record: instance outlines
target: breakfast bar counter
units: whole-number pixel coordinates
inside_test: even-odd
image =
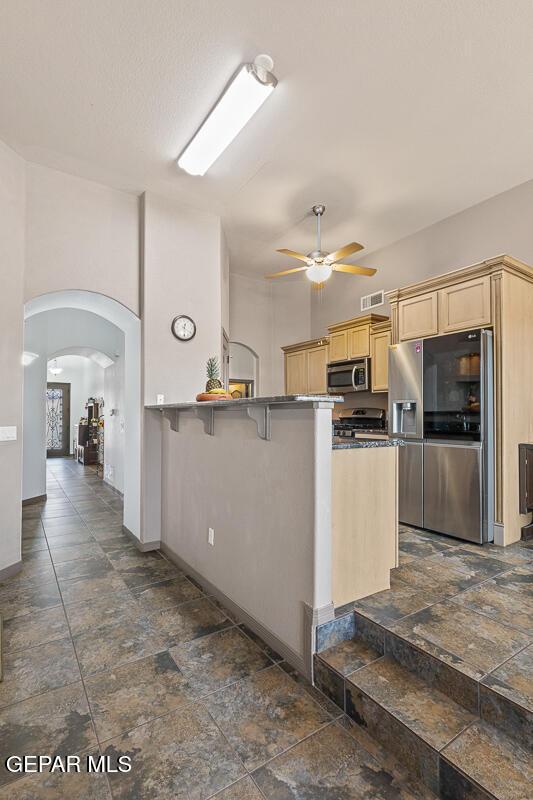
[[[338,447],[332,440],[332,408],[341,398],[324,395],[283,396],[154,405],[145,408],[144,444],[150,466],[145,475],[145,519],[150,521],[144,549],[160,547],[167,556],[194,577],[297,669],[310,675],[316,625],[334,618],[335,607],[389,587],[389,570],[396,565],[397,519],[397,448],[391,440],[362,440]]]

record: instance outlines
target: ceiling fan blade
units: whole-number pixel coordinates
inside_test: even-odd
[[[339,261],[344,258],[354,253],[364,249],[364,246],[356,242],[352,242],[337,250],[331,253],[326,256],[325,261],[329,264]]]
[[[374,275],[377,271],[377,269],[364,267],[355,265],[339,264],[332,264],[332,270],[357,275],[361,275],[370,276]]]
[[[305,255],[289,249],[278,249],[277,252],[281,253],[288,256],[298,259],[305,262],[308,266],[312,264],[312,259]]]
[[[280,277],[289,274],[304,271],[308,268],[306,267],[300,267],[286,270],[271,274],[265,275],[265,278],[269,279],[274,278]]]

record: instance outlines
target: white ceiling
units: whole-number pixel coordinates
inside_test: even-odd
[[[4,0],[0,5],[0,137],[31,160],[131,191],[152,190],[222,214],[230,248],[232,271],[254,274],[290,265],[287,259],[272,252],[280,245],[308,252],[314,246],[314,224],[305,212],[316,201],[327,203],[323,244],[329,251],[353,239],[363,242],[369,252],[533,177],[533,47],[533,3],[529,0],[246,0],[19,0]],[[263,51],[274,58],[279,88],[203,179],[178,172],[174,160],[213,104],[236,67]]]

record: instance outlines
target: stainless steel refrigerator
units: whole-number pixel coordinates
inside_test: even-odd
[[[389,434],[405,441],[399,452],[399,522],[479,543],[493,540],[494,506],[494,438],[492,332],[485,330],[476,330],[402,343],[391,347],[389,357]]]

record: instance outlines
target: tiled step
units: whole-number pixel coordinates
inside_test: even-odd
[[[533,777],[533,762],[530,749],[525,747],[514,738],[508,736],[500,730],[483,721],[478,721],[461,734],[440,753],[440,793],[442,800],[485,800],[485,798],[496,798],[500,800],[527,800],[532,797]]]
[[[531,685],[533,646],[526,648],[488,675],[468,675],[462,663],[458,667],[408,640],[355,612],[352,624],[344,619],[342,629],[331,627],[314,662],[315,684],[377,742],[406,764],[413,777],[424,782],[430,789],[446,800],[525,800],[531,796],[520,776],[528,775],[522,764],[526,751],[533,749],[533,723]],[[480,754],[489,740],[495,749],[494,763],[487,757],[474,768],[469,767],[469,742]],[[509,781],[500,781],[499,773],[509,775]],[[332,647],[325,646],[332,641],[336,642]],[[349,631],[353,638],[344,638]]]
[[[332,646],[351,639],[362,639],[380,653],[389,655],[426,682],[475,714],[480,714],[480,699],[498,708],[503,729],[521,739],[525,728],[533,729],[533,695],[531,688],[533,681],[533,645],[522,649],[528,640],[518,639],[508,651],[502,651],[494,661],[501,664],[491,671],[478,668],[436,643],[442,635],[442,625],[435,608],[430,614],[429,610],[407,617],[402,626],[393,625],[386,627],[357,611],[325,624],[326,634],[317,635],[317,652],[323,657],[334,652]],[[476,615],[465,630],[472,630],[472,636],[478,635],[477,647],[491,650],[491,638],[483,640],[479,637],[479,629],[486,621]],[[332,668],[341,674],[337,663],[331,663]],[[488,666],[492,657],[483,655]],[[499,721],[488,719],[492,724],[500,725]]]
[[[345,707],[345,678],[358,669],[382,657],[383,652],[382,648],[374,648],[361,638],[355,638],[348,640],[344,640],[316,656],[314,660],[314,682],[316,686],[344,711]]]
[[[389,656],[385,656],[352,673],[346,680],[346,713],[373,737],[409,766],[410,772],[437,793],[439,788],[439,752],[475,721],[476,717],[471,713],[406,669]]]
[[[479,686],[480,698],[480,714],[483,720],[497,727],[523,744],[527,745],[533,753],[533,645],[531,645],[510,659],[484,678]]]

